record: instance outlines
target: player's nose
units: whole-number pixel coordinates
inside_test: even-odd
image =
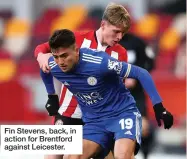
[[[64,62],[60,61],[58,63],[59,66],[64,66]]]
[[[64,59],[62,58],[59,59],[59,64],[62,65],[64,64]]]
[[[122,33],[118,33],[117,38],[119,41],[122,39],[123,35]]]

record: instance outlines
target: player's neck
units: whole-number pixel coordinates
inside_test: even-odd
[[[99,43],[103,46],[107,46],[108,45],[104,42],[104,38],[103,37],[101,28],[100,28],[96,31],[96,35],[98,42]]]

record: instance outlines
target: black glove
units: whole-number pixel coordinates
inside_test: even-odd
[[[173,115],[169,112],[163,107],[162,103],[157,103],[159,104],[155,104],[154,107],[155,116],[159,127],[161,126],[161,120],[163,120],[164,124],[164,128],[167,129],[171,128],[171,127],[173,124]]]
[[[46,110],[47,109],[49,117],[50,116],[54,116],[58,114],[59,104],[59,100],[58,95],[48,95],[48,100],[45,106]]]

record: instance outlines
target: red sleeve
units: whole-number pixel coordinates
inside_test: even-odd
[[[46,53],[50,53],[50,47],[48,42],[38,45],[37,46],[35,49],[34,54],[36,58],[40,52],[41,52],[45,54]]]
[[[122,61],[127,62],[128,58],[126,49],[120,45],[119,46],[119,52],[118,50],[119,54],[119,60]]]

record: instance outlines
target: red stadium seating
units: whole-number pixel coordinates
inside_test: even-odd
[[[45,35],[49,36],[50,34],[50,30],[52,21],[56,18],[62,14],[62,11],[58,9],[54,8],[49,8],[51,9],[47,9],[39,19],[37,19],[33,27],[33,31],[32,31],[34,36],[47,36]]]

